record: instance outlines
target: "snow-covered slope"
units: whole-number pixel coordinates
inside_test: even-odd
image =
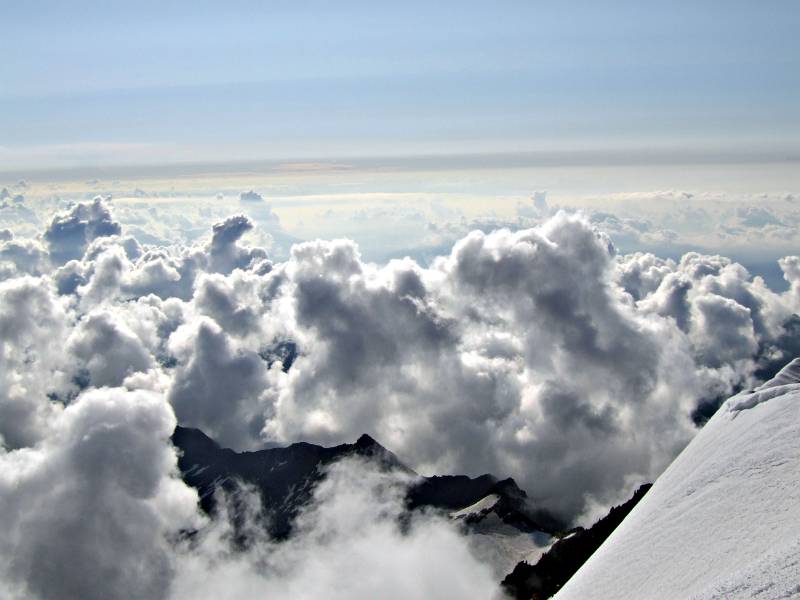
[[[775,599],[800,597],[800,360],[796,359],[771,381],[754,392],[742,393],[728,400],[653,486],[651,490],[594,555],[556,595],[557,600],[691,599],[698,600],[741,598]]]
[[[496,494],[490,494],[473,504],[467,507],[450,513],[451,518],[479,518],[492,510],[500,500],[500,496]]]
[[[509,480],[500,483],[496,493],[489,494],[473,504],[462,509],[450,512],[451,519],[463,522],[469,535],[470,545],[477,556],[485,563],[489,565],[498,579],[502,579],[506,575],[521,561],[536,562],[539,558],[552,544],[554,540],[551,529],[539,526],[526,515],[524,497],[520,496],[521,491]]]
[[[495,512],[489,512],[478,521],[471,524],[467,531],[469,542],[474,552],[485,564],[489,565],[497,579],[501,579],[514,569],[515,565],[522,561],[534,563],[549,549],[554,540],[553,536],[549,533],[537,530],[523,530],[505,522]]]

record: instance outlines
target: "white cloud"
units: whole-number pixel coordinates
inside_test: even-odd
[[[176,422],[169,407],[160,396],[148,392],[98,388],[83,395],[52,419],[46,439],[27,449],[0,453],[0,520],[4,533],[0,545],[0,589],[7,598],[76,599],[165,598],[173,576],[169,537],[194,524],[196,495],[176,477],[176,458],[168,440]]]
[[[224,539],[232,534],[222,522],[203,533],[203,537],[179,557],[173,598],[180,599],[276,597],[309,600],[324,597],[333,600],[379,598],[395,599],[420,598],[499,598],[501,593],[488,567],[471,554],[467,542],[449,521],[430,515],[419,515],[401,526],[405,486],[409,483],[408,476],[381,471],[372,465],[351,459],[331,466],[327,477],[316,489],[311,503],[298,518],[295,535],[279,545],[257,536],[247,553],[231,552]]]
[[[56,386],[62,364],[67,358],[62,351],[68,330],[65,310],[50,288],[47,281],[26,276],[0,282],[0,443],[7,448],[18,448],[34,444],[44,435],[49,417],[57,409],[47,401],[47,395],[51,390],[50,385]]]
[[[748,385],[792,351],[784,326],[800,305],[800,270],[797,256],[780,261],[791,290],[778,294],[730,259],[691,252],[675,261],[644,253],[621,255],[588,218],[560,212],[536,228],[469,233],[427,268],[408,258],[378,265],[365,261],[350,240],[318,241],[296,245],[287,261],[272,263],[263,248],[246,243],[254,222],[243,214],[217,221],[208,240],[163,247],[140,243],[119,225],[102,199],[54,217],[41,244],[33,239],[0,282],[0,523],[9,534],[0,543],[1,590],[7,597],[113,597],[161,597],[191,591],[219,596],[221,581],[287,597],[438,596],[445,578],[449,595],[484,597],[494,589],[455,530],[428,516],[404,533],[396,527],[398,479],[347,467],[336,468],[301,521],[298,538],[277,549],[270,540],[259,540],[250,553],[236,554],[226,545],[224,523],[205,523],[196,512],[194,495],[175,478],[174,452],[166,440],[177,419],[238,448],[300,440],[340,444],[368,431],[417,470],[513,476],[538,504],[573,519],[590,507],[617,502],[640,480],[654,478],[694,434],[691,414],[697,403]],[[193,552],[175,550],[177,528],[200,527]],[[270,350],[291,341],[298,354],[288,370],[271,358]],[[4,234],[3,248],[19,239]],[[354,574],[342,584],[341,572]]]
[[[110,212],[110,208],[106,200],[101,197],[97,197],[90,203],[77,203],[69,211],[55,215],[43,236],[48,247],[51,259],[55,264],[62,264],[68,260],[81,258],[89,243],[100,237],[120,234],[121,230],[120,224],[112,219]]]

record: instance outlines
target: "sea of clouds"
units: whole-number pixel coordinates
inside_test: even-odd
[[[406,531],[397,525],[405,479],[353,462],[335,467],[302,517],[295,538],[281,545],[254,534],[249,551],[235,551],[225,518],[211,519],[198,511],[196,494],[179,480],[170,436],[176,423],[201,429],[225,446],[242,450],[300,440],[333,445],[369,433],[419,472],[512,475],[537,504],[569,520],[582,519],[628,496],[637,483],[654,479],[684,446],[721,397],[755,384],[798,352],[796,312],[800,311],[800,258],[791,255],[779,261],[789,291],[777,292],[725,257],[686,253],[678,262],[646,253],[621,254],[590,217],[549,210],[536,227],[468,232],[426,267],[408,258],[381,265],[364,261],[351,240],[317,241],[295,244],[286,260],[274,261],[266,249],[243,241],[256,223],[242,213],[221,219],[198,241],[168,245],[138,238],[116,219],[110,201],[99,196],[42,219],[39,234],[21,236],[12,227],[0,231],[0,593],[7,598],[120,598],[253,597],[256,592],[283,597],[491,597],[497,585],[455,528],[434,516],[420,516]],[[20,214],[27,210],[23,199],[12,203]]]

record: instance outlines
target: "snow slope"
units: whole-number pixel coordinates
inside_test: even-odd
[[[500,499],[500,496],[496,494],[490,494],[468,507],[450,513],[451,518],[458,518],[479,517],[488,512],[495,506]]]
[[[483,519],[469,528],[468,540],[473,551],[485,564],[489,565],[496,578],[500,580],[513,570],[517,563],[524,561],[535,564],[539,559],[550,547],[555,539],[550,534],[540,531],[524,531],[504,522],[494,513],[490,513]]]
[[[535,563],[543,553],[549,549],[554,539],[551,534],[542,531],[516,527],[503,521],[496,511],[502,500],[499,494],[490,494],[470,506],[450,513],[451,519],[469,521],[469,542],[474,552],[484,563],[489,565],[496,577],[500,579],[513,570],[517,563],[524,560]]]
[[[655,483],[653,488],[591,558],[554,598],[558,600],[648,599],[683,600],[800,598],[800,360],[796,359],[767,384],[757,390],[730,398]]]

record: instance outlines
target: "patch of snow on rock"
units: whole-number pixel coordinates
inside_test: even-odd
[[[457,511],[452,512],[450,516],[453,518],[462,518],[487,512],[493,508],[496,505],[500,498],[498,494],[490,494],[472,505]]]

